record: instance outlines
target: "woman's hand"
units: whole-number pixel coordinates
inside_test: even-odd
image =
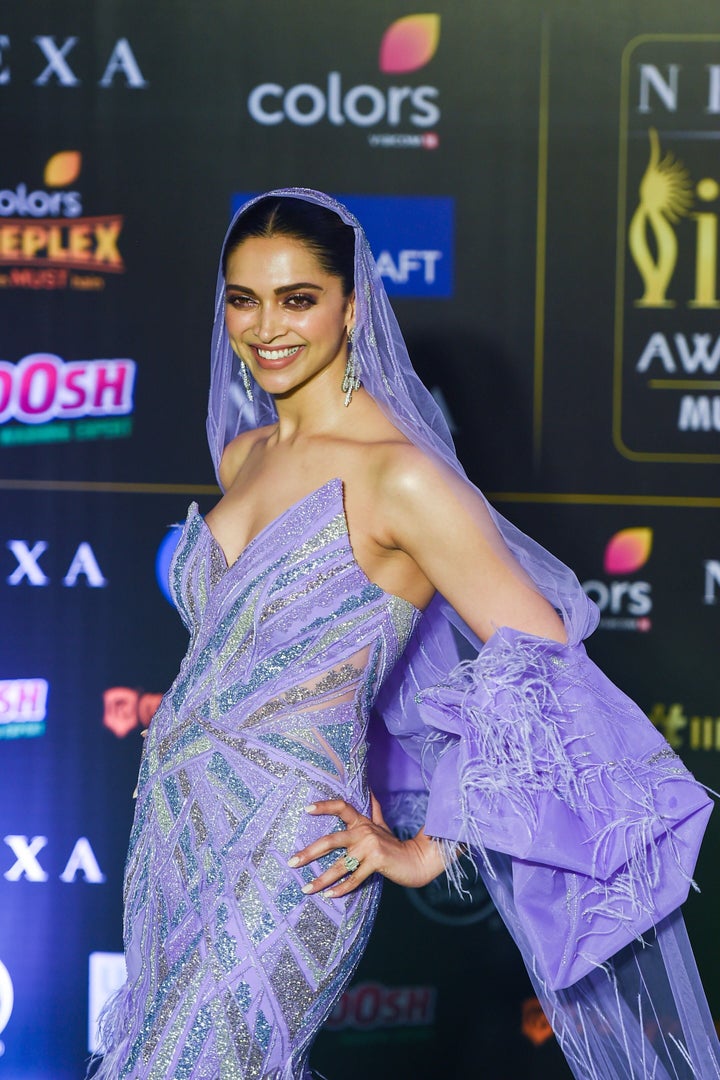
[[[287,864],[293,868],[305,865],[341,847],[346,849],[347,855],[339,858],[331,867],[312,882],[304,886],[302,892],[310,894],[321,892],[331,898],[344,896],[355,889],[374,873],[379,873],[398,884],[413,887],[423,886],[440,874],[445,868],[440,847],[421,830],[415,837],[405,841],[398,840],[386,825],[378,802],[372,794],[372,819],[363,816],[350,804],[343,800],[320,801],[306,808],[313,815],[330,815],[340,818],[346,826],[345,831],[330,833],[295,854]]]

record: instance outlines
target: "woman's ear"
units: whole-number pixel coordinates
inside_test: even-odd
[[[347,313],[346,330],[349,332],[354,329],[355,323],[355,292],[353,291],[348,299],[347,306]]]

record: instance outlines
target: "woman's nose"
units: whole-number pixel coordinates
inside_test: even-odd
[[[258,309],[258,322],[256,328],[256,333],[259,339],[265,342],[269,342],[274,338],[285,332],[284,322],[281,311],[276,307],[272,305],[261,305]]]

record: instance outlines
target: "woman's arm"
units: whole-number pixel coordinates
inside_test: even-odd
[[[565,643],[566,636],[561,619],[545,598],[541,596],[507,549],[483,501],[473,488],[445,466],[437,464],[412,446],[393,454],[378,483],[379,508],[393,546],[407,554],[434,589],[441,593],[481,640],[486,641],[497,628],[504,626]]]
[[[563,643],[567,640],[561,619],[547,601],[539,595],[505,547],[482,500],[458,476],[431,461],[413,447],[396,451],[380,472],[375,504],[391,545],[409,555],[431,589],[441,592],[483,642],[502,625]],[[373,798],[372,820],[365,817],[343,800],[322,801],[307,809],[309,813],[335,815],[346,824],[341,842],[360,865],[350,874],[342,858],[304,889],[309,893],[323,892],[330,897],[342,896],[353,890],[375,871],[402,885],[418,887],[428,883],[445,869],[442,848],[421,829],[411,840],[400,841],[387,829],[378,802]],[[302,866],[338,848],[338,833],[329,834],[294,855],[291,866]]]

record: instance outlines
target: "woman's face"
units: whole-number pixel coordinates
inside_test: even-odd
[[[354,300],[343,296],[341,279],[324,271],[315,257],[302,242],[284,237],[249,238],[232,251],[227,260],[225,294],[225,321],[230,342],[234,351],[247,365],[260,386],[273,395],[289,393],[321,373],[333,378],[336,370],[340,386],[345,365],[347,330],[353,325]]]

